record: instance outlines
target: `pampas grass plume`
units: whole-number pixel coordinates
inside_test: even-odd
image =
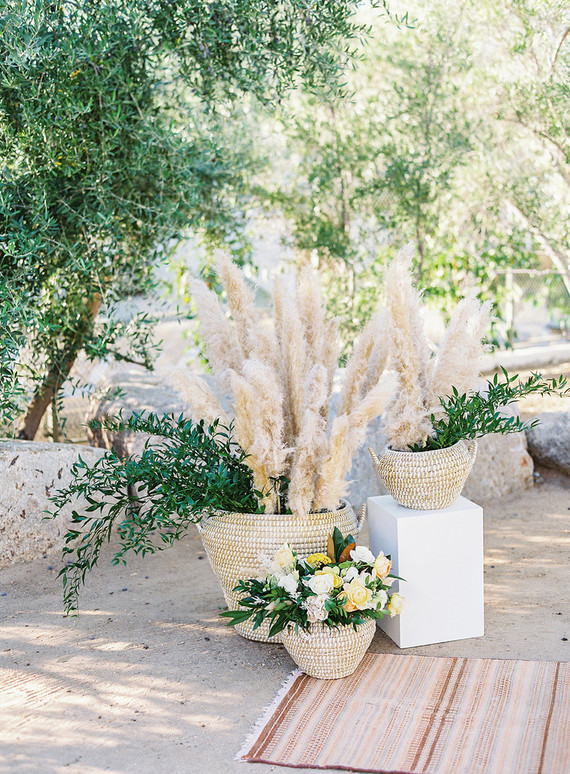
[[[438,419],[444,415],[439,398],[451,395],[452,387],[456,387],[460,394],[466,393],[475,387],[479,375],[481,358],[484,352],[483,338],[489,327],[491,306],[490,302],[480,303],[475,290],[471,290],[458,304],[450,321],[436,359],[431,380],[429,398],[430,410]]]
[[[165,374],[166,381],[171,384],[188,404],[192,420],[197,422],[203,419],[207,424],[211,424],[218,418],[226,427],[230,425],[230,420],[217,398],[205,380],[188,369],[169,369]]]
[[[389,444],[392,448],[402,450],[415,443],[424,443],[431,428],[427,404],[430,369],[429,362],[429,348],[424,334],[421,316],[421,308],[419,296],[413,286],[409,269],[409,251],[398,255],[387,269],[385,277],[388,306],[390,317],[390,333],[394,366],[398,380],[398,390],[386,409],[384,420],[384,430]]]
[[[189,289],[196,305],[201,326],[201,333],[206,346],[206,353],[211,367],[221,387],[226,394],[230,388],[229,369],[239,371],[244,354],[236,333],[227,317],[214,292],[208,289],[204,282],[197,280],[190,280],[188,284]]]
[[[314,502],[316,473],[326,447],[326,421],[323,415],[323,409],[327,404],[329,395],[328,388],[328,376],[326,368],[322,364],[317,364],[312,368],[307,377],[303,416],[291,467],[291,477],[288,493],[288,504],[293,513],[299,516],[310,511]]]

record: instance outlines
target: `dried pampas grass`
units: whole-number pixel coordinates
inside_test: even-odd
[[[226,426],[229,425],[230,420],[217,398],[205,380],[188,369],[172,368],[165,373],[166,381],[179,392],[189,407],[192,420],[197,421],[203,420],[211,425],[216,419]]]
[[[443,413],[439,398],[450,395],[454,386],[461,395],[474,388],[479,376],[481,357],[483,353],[482,341],[490,325],[491,302],[480,303],[477,298],[476,291],[471,290],[458,304],[450,321],[443,341],[439,349],[430,380],[428,401],[430,413],[434,414],[436,418],[441,418]]]
[[[321,363],[312,367],[307,377],[307,384],[302,419],[291,467],[291,477],[288,494],[288,503],[291,510],[295,515],[301,515],[310,511],[313,506],[317,471],[326,447],[326,421],[322,413],[329,398],[327,369]]]
[[[226,417],[213,393],[199,377],[179,375],[178,386],[191,407],[193,418],[201,411],[208,422],[213,415],[224,416],[224,422],[233,421],[236,439],[247,455],[245,462],[251,468],[256,489],[262,492],[266,511],[278,509],[284,504],[278,485],[285,479],[289,481],[286,505],[294,515],[300,516],[314,509],[336,509],[347,487],[345,479],[355,450],[364,440],[366,425],[380,412],[377,385],[386,361],[386,314],[376,314],[362,333],[346,374],[347,381],[342,394],[342,414],[330,424],[329,411],[333,381],[340,353],[339,320],[327,318],[317,273],[308,265],[301,270],[292,290],[281,277],[274,282],[274,329],[264,326],[256,307],[254,296],[237,266],[223,256],[217,256],[216,267],[225,291],[231,316],[227,316],[222,304],[203,283],[192,281],[191,288],[197,307],[208,358],[220,390],[231,395],[234,415]]]
[[[406,249],[396,257],[387,270],[385,276],[390,322],[390,335],[393,364],[397,378],[397,388],[386,410],[383,425],[388,444],[394,450],[405,450],[414,445],[423,446],[433,430],[431,414],[437,419],[443,415],[439,398],[450,394],[454,385],[461,394],[474,388],[479,374],[481,357],[484,351],[482,340],[489,325],[490,304],[478,302],[475,292],[471,292],[458,304],[449,324],[442,344],[436,357],[431,357],[430,349],[423,328],[420,297],[414,287],[410,271],[410,251]]]

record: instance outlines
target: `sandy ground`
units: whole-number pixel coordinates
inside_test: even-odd
[[[5,774],[95,774],[101,772],[150,774],[260,772],[284,770],[270,765],[237,763],[233,760],[246,734],[294,666],[282,646],[244,641],[217,616],[224,602],[195,529],[173,548],[147,559],[135,558],[125,567],[111,568],[106,561],[88,578],[79,619],[63,618],[60,583],[56,578],[60,557],[52,556],[0,571],[0,656],[0,773]],[[544,470],[541,483],[531,491],[503,499],[485,510],[486,637],[400,651],[385,635],[378,631],[371,649],[376,652],[558,660],[569,659],[568,563],[570,480]],[[442,586],[453,581],[441,566]]]

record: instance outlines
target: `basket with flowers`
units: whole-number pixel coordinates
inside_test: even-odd
[[[328,540],[327,553],[316,553],[302,560],[288,544],[283,544],[273,557],[262,557],[259,577],[239,581],[234,591],[241,596],[239,609],[226,611],[220,614],[229,619],[228,625],[236,625],[252,618],[254,630],[268,620],[270,637],[281,633],[281,640],[295,662],[306,674],[325,679],[332,679],[347,676],[354,671],[362,659],[373,638],[376,620],[388,615],[394,616],[402,611],[403,596],[389,591],[395,576],[390,573],[392,560],[381,552],[377,557],[365,546],[356,546],[352,535],[344,537],[336,527]]]

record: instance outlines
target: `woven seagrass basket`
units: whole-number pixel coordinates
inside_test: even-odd
[[[369,619],[355,629],[348,625],[337,628],[331,628],[319,623],[310,624],[310,633],[299,629],[297,634],[292,624],[281,633],[281,640],[294,662],[308,675],[322,679],[335,679],[345,677],[353,673],[363,658],[374,636],[377,622],[373,619]]]
[[[476,441],[460,441],[450,447],[435,450],[415,452],[396,451],[387,448],[379,459],[371,448],[369,450],[374,461],[380,478],[386,489],[398,503],[408,508],[420,510],[435,510],[449,507],[459,496],[475,460],[477,449]]]
[[[334,512],[310,513],[303,519],[296,519],[290,514],[254,514],[221,512],[204,517],[198,526],[202,541],[211,565],[221,584],[226,601],[230,610],[239,609],[239,596],[232,591],[239,580],[254,577],[259,573],[259,554],[272,556],[283,543],[289,543],[301,558],[305,558],[311,554],[326,551],[328,536],[337,526],[344,536],[351,534],[356,538],[361,528],[364,512],[358,520],[351,505],[343,500],[343,507]],[[252,620],[234,626],[239,634],[249,639],[265,642],[280,642],[281,635],[269,638],[269,623],[265,622],[254,631]]]

